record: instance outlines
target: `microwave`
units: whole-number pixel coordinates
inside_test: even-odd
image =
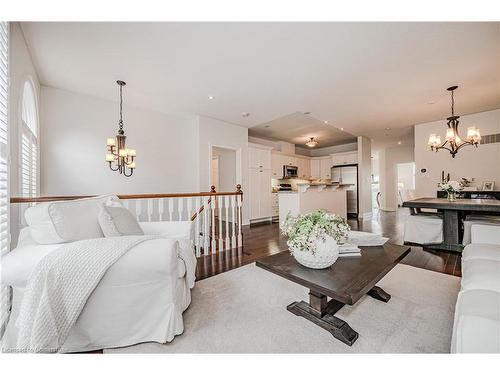
[[[298,167],[296,166],[284,165],[283,168],[283,177],[284,179],[289,178],[297,178],[298,176]]]

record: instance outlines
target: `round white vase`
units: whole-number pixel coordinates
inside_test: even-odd
[[[339,250],[338,245],[335,239],[329,236],[327,236],[324,241],[318,239],[316,249],[314,253],[310,251],[293,250],[292,253],[295,259],[301,264],[306,267],[314,269],[322,269],[330,267],[338,258],[339,254]]]

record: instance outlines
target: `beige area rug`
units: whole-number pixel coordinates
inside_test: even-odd
[[[184,315],[185,332],[168,344],[146,343],[124,348],[104,350],[108,353],[370,353],[377,352],[400,353],[449,353],[452,332],[454,308],[461,278],[399,264],[377,284],[393,296],[387,304],[366,296],[353,306],[345,306],[336,314],[360,334],[358,340],[350,347],[333,338],[330,333],[301,317],[296,316],[286,310],[286,306],[294,301],[308,300],[308,289],[261,269],[252,264],[198,282],[193,290],[192,303]]]

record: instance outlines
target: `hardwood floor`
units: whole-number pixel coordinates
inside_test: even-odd
[[[261,258],[278,252],[287,250],[286,239],[280,235],[278,223],[248,226],[243,228],[243,247],[239,249],[202,257],[198,259],[197,274],[197,280],[201,280],[241,266],[252,263]],[[457,276],[461,276],[461,259],[460,254],[450,252],[430,250],[424,250],[418,246],[412,246],[412,252],[401,262],[413,266]],[[403,232],[404,224],[409,213],[407,209],[401,209],[396,212],[376,212],[370,221],[349,220],[352,229],[376,233],[390,238],[392,243],[403,244]]]

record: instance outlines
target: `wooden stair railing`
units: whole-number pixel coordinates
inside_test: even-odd
[[[178,221],[189,220],[193,222],[195,252],[197,257],[225,250],[234,249],[242,246],[242,207],[243,193],[239,184],[234,192],[216,192],[214,185],[210,192],[188,193],[148,194],[117,195],[119,199],[123,200],[124,205],[134,213],[139,221]],[[33,204],[57,201],[63,201],[94,197],[98,195],[86,195],[76,196],[71,196],[19,197],[12,197],[9,202],[19,207],[17,215],[19,219],[19,229],[25,225],[24,216],[24,210]]]

